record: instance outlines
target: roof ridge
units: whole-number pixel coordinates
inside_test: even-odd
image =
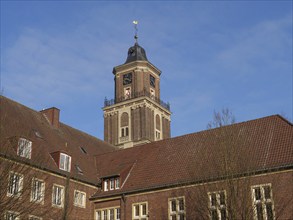
[[[98,157],[103,156],[107,154],[110,154],[115,152],[119,152],[123,151],[123,152],[127,151],[138,150],[139,148],[148,144],[154,143],[155,142],[151,142],[149,143],[140,145],[127,148],[119,148],[113,151],[103,153],[95,155],[93,156]]]
[[[293,122],[290,121],[290,120],[279,114],[274,115],[276,116],[285,122],[292,126],[293,126]]]
[[[178,136],[170,138],[170,139],[174,139],[181,138],[192,135],[197,134],[203,133],[208,131],[212,131],[216,130],[221,129],[224,127],[231,127],[238,126],[244,124],[251,123],[257,121],[264,120],[268,118],[272,118],[279,117],[288,123],[291,124],[291,123],[279,115],[278,114],[274,114],[274,115],[265,116],[260,118],[252,119],[245,121],[237,122],[233,124],[226,125],[219,127],[208,129],[203,130],[191,133]],[[170,140],[168,139],[167,139],[165,140]],[[163,139],[162,141],[164,141]]]
[[[68,128],[76,131],[83,134],[84,135],[95,139],[98,140],[98,141],[106,144],[113,147],[114,148],[116,147],[100,139],[99,138],[87,133],[86,132],[81,130],[77,128],[75,128],[69,125],[62,122],[59,122],[60,124],[61,125]]]

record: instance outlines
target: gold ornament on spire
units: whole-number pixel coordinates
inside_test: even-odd
[[[136,20],[133,21],[133,22],[135,30],[135,36],[134,37],[137,44],[138,42],[138,35],[137,34],[138,30],[137,25],[138,25],[138,21]]]

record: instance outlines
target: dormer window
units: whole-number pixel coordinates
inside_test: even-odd
[[[17,153],[20,157],[22,157],[26,158],[31,159],[32,142],[24,138],[20,138],[18,142]]]
[[[103,187],[104,191],[110,191],[108,190],[113,191],[111,190],[119,189],[120,187],[120,181],[119,177],[114,177],[116,178],[108,178],[103,180]]]
[[[62,153],[60,153],[60,157],[59,166],[60,169],[65,171],[70,172],[71,168],[71,157],[69,155]]]

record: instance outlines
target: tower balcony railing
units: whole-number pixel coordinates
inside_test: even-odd
[[[115,99],[110,99],[110,100],[105,97],[104,103],[104,107],[112,106],[113,105],[124,101],[133,99],[146,96],[153,100],[158,104],[169,111],[170,111],[170,104],[165,102],[158,98],[153,95],[145,89],[144,90],[137,92],[131,93],[127,95],[119,97]]]

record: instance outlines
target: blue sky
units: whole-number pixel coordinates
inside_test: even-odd
[[[269,1],[108,1],[1,1],[1,94],[36,110],[47,108],[54,106],[61,110],[61,121],[71,126],[103,139],[103,114],[102,110],[104,98],[114,98],[113,67],[125,63],[128,48],[134,44],[134,36],[133,20],[139,20],[139,43],[146,51],[149,61],[161,70],[161,98],[171,103],[172,117],[172,136],[177,136],[206,129],[207,124],[212,118],[213,112],[228,107],[234,114],[237,122],[245,121],[279,113],[292,121],[292,1]]]

